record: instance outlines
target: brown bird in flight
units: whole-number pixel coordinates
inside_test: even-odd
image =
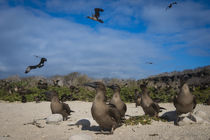
[[[43,57],[42,57],[39,63],[40,64],[29,66],[26,68],[25,73],[29,73],[30,71],[30,70],[43,67],[44,66],[44,62],[48,60],[47,59]],[[36,57],[38,57],[37,55]]]
[[[166,8],[166,10],[170,8],[172,8],[173,5],[177,4],[177,2],[173,2],[169,4]]]
[[[153,62],[146,62],[146,64],[153,64]]]
[[[100,12],[103,12],[104,10],[100,8],[95,8],[94,11],[95,9],[95,14],[93,15],[91,16],[93,17],[87,16],[87,18],[97,21],[101,23],[105,23],[100,19],[99,20],[100,14]]]

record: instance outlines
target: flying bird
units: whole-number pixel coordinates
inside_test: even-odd
[[[146,62],[146,64],[153,64],[153,62]]]
[[[41,59],[39,63],[39,64],[31,66],[28,66],[25,71],[25,73],[29,73],[32,69],[40,68],[44,66],[44,62],[48,60],[47,59],[43,57],[41,57]],[[34,56],[37,57],[39,56]]]
[[[172,8],[173,5],[177,4],[177,2],[173,2],[169,4],[166,8],[166,10],[170,8]]]
[[[100,19],[99,20],[100,14],[100,12],[103,12],[104,10],[100,8],[95,8],[94,11],[95,9],[95,14],[92,14],[92,17],[88,16],[87,17],[87,18],[97,21],[101,23],[105,23]]]

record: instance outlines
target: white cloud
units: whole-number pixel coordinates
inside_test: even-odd
[[[20,7],[12,8],[2,10],[0,16],[5,20],[0,20],[0,28],[5,30],[0,35],[2,39],[1,42],[7,41],[2,49],[6,52],[0,56],[8,58],[7,65],[13,67],[17,62],[18,66],[14,68],[21,76],[27,65],[31,65],[36,64],[38,60],[32,56],[37,55],[45,57],[48,59],[46,66],[41,69],[35,70],[31,74],[42,74],[46,75],[61,74],[65,74],[76,71],[91,73],[92,75],[97,77],[102,75],[105,76],[115,75],[117,77],[133,77],[141,71],[140,65],[145,62],[145,58],[153,58],[157,59],[161,58],[161,49],[157,48],[157,46],[150,42],[141,38],[142,34],[133,34],[122,31],[102,27],[97,29],[97,30],[84,25],[78,24],[71,21],[46,16],[38,11],[41,16],[37,16],[37,13],[27,11]]]
[[[210,24],[210,15],[207,13],[210,13],[210,9],[206,9],[205,6],[201,5],[200,3],[196,3],[191,1],[181,1],[183,2],[178,2],[178,4],[173,6],[171,9],[165,10],[162,5],[151,5],[143,7],[143,11],[142,15],[145,20],[148,21],[148,28],[150,32],[163,33],[186,32],[185,31],[195,28],[201,27],[207,25],[205,24]]]
[[[75,22],[74,16],[71,18],[59,18],[53,17],[40,10],[18,6],[13,8],[3,6],[0,10],[0,50],[0,58],[5,67],[10,68],[5,76],[15,73],[22,75],[27,65],[32,65],[38,63],[39,59],[32,57],[35,55],[46,57],[48,60],[45,66],[41,69],[34,70],[28,75],[43,75],[66,74],[75,71],[83,72],[95,77],[104,77],[139,78],[145,75],[153,75],[159,72],[163,72],[167,67],[166,61],[177,59],[170,55],[171,52],[185,48],[190,55],[197,55],[201,56],[207,54],[209,50],[209,39],[210,34],[209,29],[204,26],[210,23],[208,13],[209,9],[205,8],[200,4],[192,2],[186,2],[180,3],[171,9],[165,12],[165,8],[168,3],[162,2],[158,2],[151,0],[147,2],[140,0],[132,0],[128,1],[124,0],[106,2],[93,0],[89,2],[84,0],[76,1],[67,1],[53,0],[46,3],[47,11],[52,13],[61,12],[69,13],[71,15],[80,15],[85,18],[84,15],[90,14],[90,9],[97,7],[102,7],[106,9],[103,13],[103,19],[107,22],[104,24],[96,24],[94,27],[88,24],[82,24]],[[128,29],[122,29],[125,27],[135,29],[142,22],[146,27],[145,32],[133,33]],[[155,61],[155,65],[151,66],[144,65],[147,60]],[[43,5],[41,2],[37,4]],[[172,65],[180,65],[175,63]]]
[[[103,1],[99,0],[77,0],[79,1],[71,0],[67,0],[69,1],[63,0],[47,0],[46,3],[46,7],[51,11],[55,11],[66,12],[72,14],[79,14],[87,12],[91,9],[95,8],[96,7],[101,7],[103,5]]]

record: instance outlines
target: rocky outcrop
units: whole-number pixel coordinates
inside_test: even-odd
[[[199,86],[201,89],[205,89],[209,87],[210,87],[210,66],[204,66],[206,67],[199,68],[192,70],[185,70],[181,72],[177,72],[165,73],[153,76],[150,77],[146,79],[142,79],[137,82],[140,84],[144,82],[148,83],[149,88],[150,87],[154,87],[154,88],[159,90],[162,89],[169,89],[173,88],[175,90],[179,90],[180,82],[180,81],[185,80],[188,84],[190,88],[191,92],[192,91],[196,89],[194,88]]]

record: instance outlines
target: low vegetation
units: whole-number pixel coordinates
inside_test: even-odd
[[[140,116],[133,116],[126,120],[125,119],[125,123],[124,121],[125,125],[136,125],[140,124],[144,125],[151,124],[153,120],[154,121],[159,121],[166,122],[166,120],[160,118],[154,117],[150,117],[147,115],[144,115]]]
[[[195,95],[198,103],[204,103],[210,96],[210,65],[192,70],[185,70],[181,72],[177,72],[165,73],[144,79],[138,80],[128,79],[104,78],[100,80],[106,85],[117,84],[121,87],[121,99],[125,102],[134,102],[134,90],[137,89],[141,92],[139,85],[143,83],[147,83],[147,88],[149,89],[151,98],[157,102],[172,102],[175,95],[179,92],[180,87],[180,82],[184,80],[188,82],[191,92]],[[17,101],[21,101],[22,96],[24,95],[28,101],[34,101],[35,97],[37,96],[41,97],[41,100],[46,100],[46,99],[43,93],[55,90],[58,93],[60,98],[65,95],[67,95],[69,100],[93,101],[95,95],[95,91],[90,88],[82,86],[87,82],[96,81],[84,74],[74,72],[65,76],[61,76],[57,75],[52,77],[47,78],[39,76],[36,76],[21,78],[17,76],[12,76],[0,81],[0,100],[11,101],[9,102]],[[106,95],[108,100],[112,98],[113,92],[111,89],[107,88],[107,93]]]
[[[41,89],[36,86],[32,87],[28,86],[27,82],[14,82],[9,84],[6,88],[4,87],[0,88],[0,100],[11,101],[9,102],[17,101],[21,101],[21,96],[23,95],[26,97],[28,102],[33,101],[36,96],[40,96],[42,101],[46,99],[43,93],[49,91],[56,91],[59,95],[60,99],[62,97],[61,96],[65,94],[67,95],[71,95],[71,99],[68,100],[94,101],[93,100],[95,95],[95,91],[92,89],[83,86],[79,86],[76,88],[78,88],[77,92],[73,91],[71,91],[69,87],[65,86],[61,87],[55,86],[49,86],[45,89]],[[151,98],[157,102],[171,102],[173,101],[173,97],[177,94],[173,89],[163,89],[157,90],[153,87],[149,87],[150,94]],[[121,97],[124,102],[134,102],[134,91],[137,87],[138,90],[138,86],[133,86],[131,87],[122,87],[121,90]],[[196,87],[194,92],[192,92],[196,97],[198,103],[203,103],[207,100],[206,99],[210,97],[210,87],[205,89],[199,88],[201,87]],[[107,95],[106,95],[108,100],[112,98],[113,93],[111,89],[107,88]],[[21,87],[25,90],[23,91],[25,92],[15,91],[15,87]],[[140,89],[139,89],[140,93],[141,93]],[[9,87],[10,89],[7,88]]]

